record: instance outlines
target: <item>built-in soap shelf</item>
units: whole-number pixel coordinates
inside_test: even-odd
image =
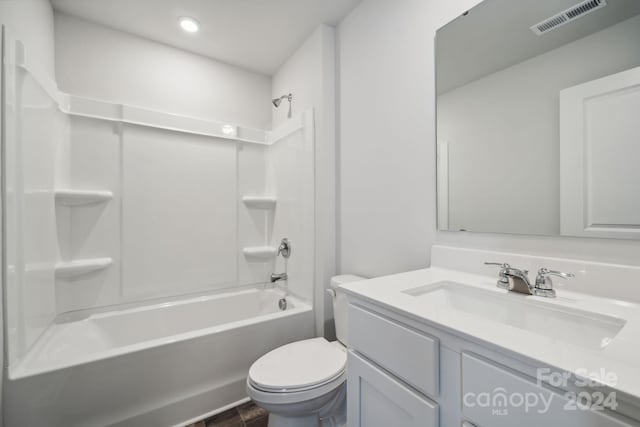
[[[271,260],[275,257],[277,249],[275,247],[263,246],[261,247],[247,247],[243,249],[243,253],[248,261],[257,262],[266,262]]]
[[[257,209],[272,209],[275,207],[277,200],[275,196],[244,196],[242,199],[243,202],[247,207]]]
[[[55,268],[55,274],[56,278],[69,279],[86,274],[103,270],[109,267],[114,261],[110,258],[97,258],[93,259],[84,259],[58,263]]]
[[[80,190],[60,189],[55,191],[55,197],[56,203],[66,206],[76,206],[89,205],[107,202],[113,198],[113,193],[109,191],[91,190]]]

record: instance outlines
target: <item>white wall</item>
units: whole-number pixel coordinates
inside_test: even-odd
[[[446,1],[406,0],[401,2],[384,0],[365,0],[338,26],[339,84],[339,202],[340,206],[339,249],[341,271],[369,276],[377,276],[424,267],[429,263],[430,248],[435,238],[435,151],[433,42],[435,29],[459,12]]]
[[[560,234],[560,151],[559,94],[562,89],[622,71],[640,65],[640,33],[640,16],[633,18],[440,95],[438,99],[438,139],[449,143],[449,230],[463,229],[476,231],[555,235]],[[505,204],[505,195],[519,195]]]
[[[0,25],[5,25],[12,35],[24,43],[28,62],[37,64],[54,79],[55,73],[54,21],[52,8],[48,0],[0,0]]]
[[[59,89],[72,94],[179,114],[267,129],[271,122],[271,77],[252,72],[142,38],[117,31],[63,14],[55,13],[56,65]]]
[[[340,136],[340,215],[339,238],[341,271],[377,275],[423,267],[429,264],[429,249],[434,242],[454,246],[634,264],[640,265],[640,245],[636,242],[626,241],[448,232],[435,232],[435,109],[433,40],[437,29],[476,4],[478,0],[409,0],[401,2],[391,2],[384,0],[365,0],[340,24],[338,34],[340,94],[339,106]]]
[[[313,108],[315,112],[315,162],[316,222],[315,226],[316,254],[315,294],[317,331],[320,336],[324,333],[323,326],[327,328],[328,337],[332,335],[332,303],[323,290],[329,286],[330,277],[336,273],[336,219],[335,196],[336,175],[335,160],[335,28],[323,25],[315,30],[310,36],[279,69],[273,77],[272,94],[274,98],[289,93],[293,93],[293,115]],[[284,100],[279,109],[272,109],[273,127],[283,123],[287,120],[288,105]]]

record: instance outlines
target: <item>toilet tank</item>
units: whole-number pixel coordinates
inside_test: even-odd
[[[341,275],[331,278],[330,282],[333,298],[334,319],[337,339],[344,345],[347,346],[347,323],[348,301],[346,296],[339,288],[340,285],[351,282],[365,280],[365,278],[354,275]]]

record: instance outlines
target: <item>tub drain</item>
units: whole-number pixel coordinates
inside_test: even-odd
[[[285,298],[283,298],[279,300],[278,304],[281,311],[285,311],[287,307],[287,302]]]

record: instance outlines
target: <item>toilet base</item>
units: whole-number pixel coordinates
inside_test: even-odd
[[[248,384],[247,390],[256,404],[269,411],[269,418],[268,427],[346,427],[346,383],[342,382],[338,387],[327,393],[309,400],[305,400],[297,402],[281,403],[274,403],[273,396],[268,403],[259,397],[265,397],[263,393],[259,393]],[[279,400],[276,395],[275,401]]]
[[[269,416],[268,427],[320,427],[320,422],[318,414],[314,414],[306,416],[300,417],[282,416],[274,413],[270,413]]]
[[[269,417],[268,427],[346,427],[346,417],[342,416],[328,418],[320,420],[317,414],[304,417],[285,417],[271,413]]]

